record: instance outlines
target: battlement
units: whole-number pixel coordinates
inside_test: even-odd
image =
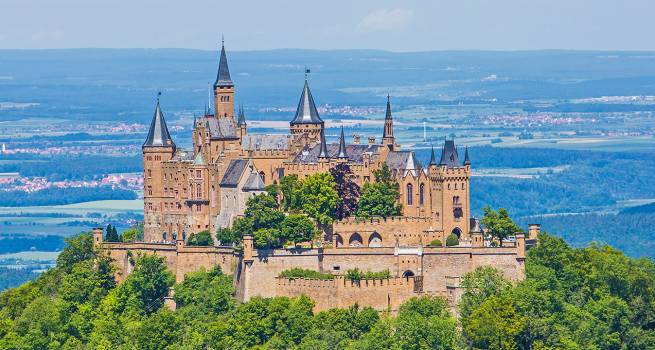
[[[383,217],[360,218],[354,217],[350,217],[340,220],[334,222],[333,224],[335,228],[341,226],[353,225],[354,224],[361,225],[372,224],[395,223],[428,223],[433,220],[429,217],[421,217],[399,216],[394,216],[385,218]]]

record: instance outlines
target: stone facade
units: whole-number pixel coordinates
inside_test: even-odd
[[[530,242],[522,235],[516,235],[516,241],[501,248],[490,247],[476,220],[470,217],[470,161],[467,149],[461,162],[454,141],[445,140],[439,161],[433,148],[430,164],[421,165],[413,152],[401,150],[394,137],[391,104],[387,98],[385,121],[380,144],[372,135],[364,145],[356,134],[353,143],[347,145],[343,130],[338,145],[325,142],[325,124],[320,117],[306,79],[295,116],[291,119],[289,135],[250,134],[242,107],[235,117],[235,85],[230,76],[224,46],[220,54],[218,74],[213,89],[214,113],[208,110],[193,122],[192,149],[185,150],[176,146],[170,135],[158,100],[148,136],[143,146],[144,166],[144,242],[128,243],[102,243],[102,231],[93,234],[96,246],[106,250],[117,266],[117,279],[122,280],[130,273],[139,254],[155,254],[165,257],[168,266],[180,282],[188,272],[219,265],[225,273],[233,274],[238,300],[246,301],[255,296],[293,296],[304,294],[315,299],[317,310],[356,303],[378,309],[396,309],[404,301],[414,296],[438,294],[456,303],[458,298],[459,278],[479,266],[488,265],[497,267],[508,279],[519,280],[524,277],[525,245],[535,244],[539,226],[530,226]],[[283,176],[296,175],[301,179],[313,174],[324,172],[341,163],[348,164],[353,173],[352,177],[360,186],[375,181],[374,172],[386,164],[399,184],[402,213],[399,217],[360,219],[350,218],[335,222],[326,240],[315,245],[321,248],[254,250],[251,236],[244,237],[242,250],[224,246],[203,247],[186,246],[185,241],[190,233],[227,227],[244,212],[247,199],[264,191],[264,186],[277,183]],[[334,280],[281,279],[280,272],[296,267],[337,275]],[[352,282],[343,277],[347,270],[356,268],[365,271],[390,270],[391,279]],[[459,245],[452,247],[430,247],[429,243],[437,239],[444,243],[450,233],[459,236]]]

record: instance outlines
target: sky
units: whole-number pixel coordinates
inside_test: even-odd
[[[430,0],[420,1],[352,0],[348,1],[336,0],[303,1],[291,0],[231,0],[0,0],[0,49],[85,48],[181,48],[216,49],[223,34],[230,50],[261,50],[282,48],[331,49],[380,49],[394,51],[575,49],[580,50],[655,50],[655,0]]]

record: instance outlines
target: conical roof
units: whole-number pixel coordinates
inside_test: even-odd
[[[240,106],[238,117],[237,127],[238,126],[245,126],[247,125],[245,117],[245,112],[244,114],[243,106]]]
[[[384,139],[393,138],[393,120],[390,103],[390,97],[388,94],[387,99],[384,129],[383,136],[383,141],[385,140]]]
[[[455,167],[459,166],[458,155],[457,150],[455,146],[454,140],[445,140],[443,149],[442,150],[441,159],[439,165],[445,165],[449,167]]]
[[[327,158],[329,157],[326,140],[325,137],[325,132],[324,128],[321,128],[320,137],[321,137],[320,142],[320,149],[319,153],[318,158]]]
[[[224,45],[224,43],[222,43],[221,51],[220,55],[218,72],[216,82],[215,80],[214,86],[229,87],[235,85],[231,79],[226,55]]]
[[[344,130],[343,125],[341,128],[341,133],[339,143],[339,148],[337,158],[348,158],[346,148]]]
[[[468,147],[466,147],[465,152],[463,165],[470,165],[471,163],[469,156]]]
[[[436,157],[434,149],[434,146],[432,146],[431,152],[431,156],[429,165],[431,166],[433,165],[437,165],[436,161]]]
[[[172,140],[167,127],[163,113],[161,110],[160,105],[159,99],[158,97],[155,110],[146,140],[143,145],[145,148],[146,146],[153,147],[162,147],[175,146]]]
[[[291,124],[322,124],[323,122],[319,115],[314,101],[310,90],[308,85],[308,81],[306,79],[305,82],[296,113],[294,118],[291,122]]]

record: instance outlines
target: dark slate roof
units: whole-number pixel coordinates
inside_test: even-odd
[[[410,151],[390,151],[386,159],[385,163],[393,170],[415,170],[417,171],[421,169],[421,165],[415,157],[414,152]]]
[[[245,117],[245,112],[244,114],[243,106],[240,106],[239,112],[238,115],[238,119],[237,126],[245,126],[247,125]]]
[[[235,126],[232,119],[223,117],[217,118],[208,115],[205,119],[206,126],[209,126],[210,135],[211,139],[233,139],[238,138]]]
[[[341,133],[339,141],[339,148],[337,156],[339,158],[348,158],[346,145],[345,142],[344,129],[342,125],[341,129]]]
[[[445,165],[449,167],[456,167],[460,166],[458,158],[458,154],[455,145],[454,140],[446,140],[442,152],[440,163],[439,165]]]
[[[162,147],[175,146],[168,131],[164,116],[161,110],[159,100],[158,98],[155,110],[146,140],[142,146],[158,147]]]
[[[429,164],[430,166],[437,165],[436,161],[435,150],[434,152],[434,147],[432,147],[431,152],[431,156]]]
[[[471,163],[469,156],[468,147],[466,147],[465,152],[464,160],[463,165],[470,165]]]
[[[305,80],[304,88],[303,89],[297,109],[294,119],[291,122],[291,124],[319,124],[323,122],[318,113],[313,97],[309,88],[307,80]]]
[[[329,158],[328,154],[327,144],[325,136],[325,132],[324,128],[322,128],[320,134],[321,137],[318,157],[321,158]]]
[[[248,160],[242,159],[237,159],[231,161],[220,183],[220,187],[236,187],[242,175],[247,168]]]
[[[222,45],[221,50],[219,62],[219,66],[216,80],[214,84],[215,88],[217,86],[234,86],[233,82],[231,79],[226,56],[224,45]]]
[[[265,185],[259,174],[255,172],[251,172],[242,189],[244,191],[260,191],[264,190],[265,186]]]
[[[351,145],[346,145],[346,151],[349,161],[355,163],[363,163],[363,155],[368,152],[372,153],[371,160],[374,161],[379,149],[379,145],[349,144]],[[314,146],[306,148],[302,151],[294,158],[293,162],[302,163],[317,163],[321,147],[321,143]],[[336,159],[339,152],[339,143],[334,143],[332,144],[326,144],[327,152],[330,158]]]
[[[256,150],[285,150],[289,149],[289,140],[290,136],[281,134],[246,134],[242,140],[242,149],[245,150],[255,151]]]
[[[392,116],[390,102],[390,98],[388,94],[387,99],[387,101],[385,117],[385,124],[383,134],[383,138],[386,138],[393,137],[393,120]]]

